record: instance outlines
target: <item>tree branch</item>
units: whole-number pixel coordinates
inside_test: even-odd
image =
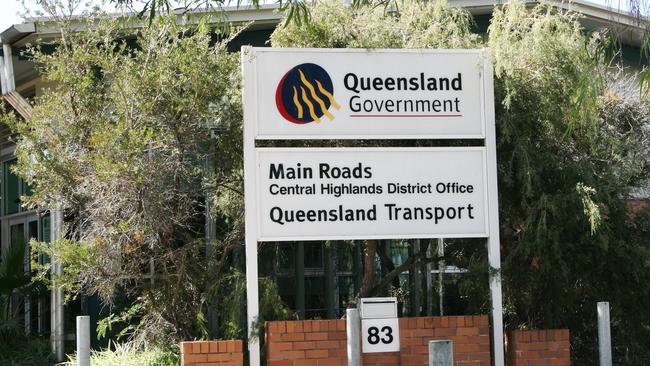
[[[426,258],[426,253],[430,245],[430,241],[428,243],[420,248],[419,252],[414,255],[410,257],[402,264],[398,267],[394,269],[390,272],[374,287],[370,290],[368,292],[365,296],[371,296],[375,294],[382,288],[388,285],[392,281],[397,278],[400,274],[415,267],[419,261]]]

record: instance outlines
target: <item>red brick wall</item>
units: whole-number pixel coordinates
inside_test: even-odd
[[[227,341],[203,341],[181,342],[181,366],[243,366],[243,346],[241,340],[229,340]]]
[[[309,320],[305,321],[286,321],[266,322],[267,366],[343,366],[347,364],[347,340],[345,326],[345,320]]]
[[[488,320],[487,316],[452,316],[441,317],[400,318],[400,327],[401,351],[395,353],[363,354],[363,366],[403,366],[428,365],[428,341],[448,339],[453,341],[454,356],[455,364],[463,366],[490,366],[490,346]],[[343,366],[347,364],[347,339],[345,329],[345,320],[321,320],[319,321],[284,321],[267,323],[266,345],[267,349],[267,366]]]
[[[544,365],[553,366],[568,366],[571,364],[570,359],[570,353],[569,330],[539,330],[517,331],[509,331],[507,334],[507,366],[540,366]]]
[[[454,363],[460,366],[490,366],[491,361],[490,348],[489,321],[487,316],[450,316],[442,317],[400,318],[401,343],[400,360],[400,366],[428,365],[428,340],[452,340]]]

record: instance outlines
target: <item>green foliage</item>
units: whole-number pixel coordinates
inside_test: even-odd
[[[350,7],[339,0],[316,1],[311,7],[311,21],[303,26],[285,19],[284,25],[277,28],[271,37],[273,47],[377,48],[470,48],[477,45],[479,37],[469,31],[472,21],[471,14],[461,9],[448,7],[445,1],[433,1],[427,2],[407,1],[399,2],[399,7],[389,12],[386,8],[368,6]]]
[[[647,327],[650,317],[641,315],[644,299],[634,303],[627,301],[630,297],[646,299],[648,271],[646,266],[648,238],[634,237],[639,218],[629,216],[625,200],[633,187],[637,187],[648,177],[648,103],[640,98],[634,74],[606,67],[610,61],[600,45],[594,42],[602,37],[585,38],[575,15],[559,13],[543,5],[529,11],[518,3],[511,3],[495,13],[489,29],[489,44],[494,60],[496,80],[500,205],[505,302],[511,312],[507,318],[510,326],[546,328],[567,327],[571,329],[576,364],[595,364],[595,302],[608,300],[616,310],[615,332],[623,330],[628,335],[615,341],[628,345],[628,352],[617,355],[628,364],[642,364],[641,360],[647,357]]]
[[[33,256],[43,255],[49,258],[56,258],[59,262],[67,264],[63,267],[62,274],[56,275],[52,270],[52,264],[50,261],[40,264],[33,260],[32,267],[35,271],[34,276],[30,279],[33,283],[48,286],[54,278],[58,286],[62,289],[67,301],[72,300],[77,298],[90,280],[87,276],[79,276],[89,270],[89,268],[97,267],[102,265],[101,259],[93,255],[94,250],[92,244],[84,245],[80,245],[76,240],[62,239],[50,242],[42,242],[32,239],[30,245]]]
[[[24,267],[25,261],[25,254],[26,246],[23,241],[15,241],[3,252],[0,261],[0,295],[9,295],[16,289],[18,289],[30,283],[29,277],[25,275]]]
[[[221,275],[231,269],[227,255],[240,246],[241,154],[241,124],[240,76],[238,55],[227,53],[225,46],[229,39],[215,43],[207,22],[191,28],[178,25],[175,16],[157,18],[128,42],[119,37],[121,30],[131,27],[133,19],[117,20],[101,16],[89,16],[89,32],[75,33],[62,29],[62,38],[52,54],[33,48],[30,55],[50,87],[35,101],[33,118],[26,122],[6,113],[3,118],[20,136],[16,142],[17,170],[34,188],[27,204],[50,208],[53,202],[66,210],[68,238],[34,246],[40,251],[63,262],[64,273],[54,279],[72,296],[81,292],[99,294],[109,305],[117,294],[139,302],[144,310],[137,331],[149,341],[164,343],[193,338],[205,321],[197,320],[196,309],[210,286],[219,286]],[[218,243],[206,243],[204,237],[205,197],[213,197],[224,235]],[[48,275],[44,266],[41,279]]]
[[[25,251],[26,247],[24,241],[14,241],[2,254],[0,261],[0,343],[8,343],[13,340],[23,338],[24,334],[24,324],[20,318],[20,306],[17,304],[22,301],[20,294],[28,291],[27,285],[30,283],[30,278],[24,272]]]
[[[49,338],[20,338],[0,342],[0,366],[50,366],[56,363],[54,358],[50,351],[50,343]]]
[[[242,117],[239,57],[226,51],[227,38],[215,43],[214,39],[223,37],[211,30],[206,21],[190,27],[180,26],[175,16],[156,16],[151,23],[126,41],[120,33],[132,26],[136,19],[117,20],[101,15],[88,17],[89,32],[71,33],[62,22],[62,38],[53,53],[42,52],[36,47],[29,52],[50,88],[34,101],[34,116],[28,121],[17,120],[12,114],[5,114],[4,119],[18,134],[16,154],[18,158],[17,172],[34,187],[28,205],[50,207],[55,203],[66,211],[66,237],[49,243],[32,242],[33,249],[63,263],[63,274],[51,275],[50,263],[40,266],[37,280],[49,284],[50,275],[64,291],[68,300],[82,293],[98,294],[112,313],[98,324],[99,335],[128,341],[136,349],[147,349],[160,344],[172,344],[180,340],[214,337],[245,337],[244,282],[239,270],[243,238],[243,191],[241,122]],[[204,216],[208,208],[217,222],[217,240],[205,241]],[[263,294],[274,294],[272,317],[286,311],[275,291],[263,285]],[[210,311],[221,328],[211,335],[208,327]]]
[[[178,348],[171,349],[158,347],[154,347],[146,350],[141,349],[129,343],[125,343],[121,344],[117,343],[111,348],[91,352],[91,359],[90,361],[93,366],[177,366],[179,363]],[[64,366],[72,366],[77,365],[76,357],[72,354],[67,362],[63,363]]]
[[[628,334],[615,342],[628,345],[628,352],[617,355],[628,364],[641,364],[646,357],[648,316],[641,315],[645,300],[634,303],[627,301],[630,297],[647,299],[647,250],[648,238],[636,237],[631,227],[639,226],[638,218],[629,216],[625,200],[633,187],[639,186],[648,177],[648,103],[640,98],[634,75],[606,67],[610,60],[598,45],[585,38],[575,16],[552,11],[543,5],[528,11],[520,4],[512,3],[495,13],[489,31],[489,44],[494,56],[496,83],[500,197],[505,301],[512,311],[507,319],[511,326],[545,328],[568,327],[572,330],[576,364],[592,364],[596,355],[594,310],[596,301],[609,300],[617,310],[614,329]]]
[[[259,315],[256,330],[253,334],[247,335],[246,329],[241,327],[241,319],[245,317],[246,287],[245,274],[237,271],[235,271],[226,278],[227,286],[222,287],[221,292],[217,297],[223,304],[224,311],[221,315],[222,319],[220,332],[224,339],[243,339],[249,336],[257,337],[264,334],[264,322],[271,320],[287,320],[296,319],[296,315],[289,309],[284,304],[278,292],[277,287],[271,279],[264,277],[259,278]]]
[[[118,341],[122,340],[127,335],[135,330],[135,326],[133,325],[134,319],[137,315],[141,315],[143,309],[141,304],[137,303],[121,313],[112,313],[105,318],[100,320],[97,325],[97,336],[99,340],[106,337],[108,333],[112,331],[115,324],[127,324],[115,337]]]

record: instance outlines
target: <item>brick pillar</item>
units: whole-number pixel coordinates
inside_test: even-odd
[[[201,341],[181,342],[181,366],[243,366],[243,345],[241,340],[229,340],[227,341]]]

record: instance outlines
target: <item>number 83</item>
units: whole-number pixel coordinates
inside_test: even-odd
[[[368,329],[368,342],[372,345],[377,345],[380,341],[384,344],[389,344],[393,342],[392,328],[389,326],[385,326],[381,328],[381,332],[382,332],[384,337],[380,337],[379,334],[380,330],[376,327],[373,326]]]

